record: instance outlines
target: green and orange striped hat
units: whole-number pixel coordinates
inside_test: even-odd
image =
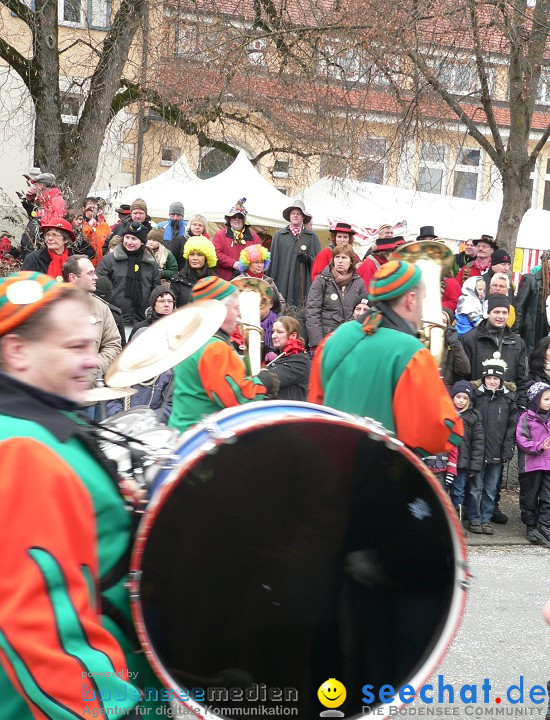
[[[236,286],[216,276],[210,276],[205,278],[201,278],[193,287],[192,292],[192,301],[207,300],[215,299],[220,300],[237,291]]]
[[[370,302],[375,303],[390,300],[398,297],[414,289],[419,283],[421,279],[421,270],[417,265],[401,260],[390,260],[379,268],[375,273],[370,284],[368,296]]]
[[[27,320],[33,314],[42,307],[50,303],[63,291],[77,288],[72,284],[58,282],[50,276],[36,272],[24,271],[0,278],[0,336],[7,334]]]

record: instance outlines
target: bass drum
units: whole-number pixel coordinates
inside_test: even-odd
[[[153,498],[140,527],[133,552],[131,582],[133,616],[142,645],[161,682],[201,718],[282,714],[304,719],[342,712],[347,718],[362,716],[363,699],[390,712],[390,704],[378,701],[381,685],[412,685],[416,691],[435,669],[449,645],[462,617],[467,581],[466,556],[462,533],[448,498],[422,462],[375,423],[308,403],[276,401],[222,411],[183,435],[178,449],[179,465],[155,478]],[[347,698],[319,703],[318,688],[329,678],[337,678],[347,689]]]

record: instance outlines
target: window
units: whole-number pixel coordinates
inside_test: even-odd
[[[192,60],[197,62],[217,64],[227,53],[226,47],[231,41],[231,28],[227,27],[224,31],[212,25],[204,24],[199,28],[196,24],[176,28],[176,47],[175,52],[176,56],[186,60]]]
[[[385,179],[385,166],[387,151],[386,139],[368,137],[364,137],[360,142],[359,155],[359,163],[357,176],[358,180],[378,184],[383,184]]]
[[[216,148],[205,148],[198,167],[197,174],[199,178],[204,179],[217,175],[227,168],[232,164],[234,157],[223,151]]]
[[[178,148],[168,147],[163,147],[161,150],[161,166],[171,166],[176,162],[180,155],[180,151]]]
[[[288,178],[290,175],[290,161],[287,159],[280,159],[275,161],[272,173],[273,177],[282,178]]]
[[[478,191],[480,164],[480,149],[459,148],[454,173],[453,192],[453,196],[468,199],[477,199]]]
[[[550,210],[550,158],[548,158],[546,162],[546,168],[544,185],[543,202],[543,210]]]
[[[76,25],[83,25],[87,23],[88,27],[106,29],[109,25],[110,0],[58,0],[58,19],[61,24]]]
[[[536,99],[539,104],[550,105],[550,72],[547,70],[543,70],[541,73],[537,89],[537,95]]]
[[[446,63],[441,67],[439,79],[449,92],[456,94],[466,94],[472,91],[475,84],[474,73],[474,69],[471,65],[455,63]]]
[[[350,84],[367,82],[369,78],[369,71],[362,52],[359,48],[342,48],[337,41],[335,44],[324,48],[318,61],[319,73],[333,79],[342,81]]]
[[[446,149],[444,145],[428,142],[421,143],[420,154],[420,161],[418,174],[417,187],[418,191],[436,194],[442,194],[444,190]]]
[[[259,66],[266,66],[266,61],[265,55],[266,47],[266,38],[257,38],[246,44],[247,60],[249,64]]]

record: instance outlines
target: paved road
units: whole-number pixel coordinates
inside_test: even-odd
[[[550,628],[544,624],[541,615],[542,606],[550,596],[550,550],[534,546],[511,546],[507,547],[474,547],[469,549],[469,561],[472,578],[464,620],[447,656],[430,682],[437,684],[439,674],[443,674],[446,683],[454,684],[455,690],[465,683],[478,685],[478,703],[468,707],[455,698],[455,707],[459,705],[459,712],[453,717],[495,717],[495,709],[504,710],[503,716],[543,718],[548,704],[535,704],[528,699],[528,690],[534,685],[545,685],[550,675]],[[512,705],[506,698],[506,690],[511,685],[517,685],[523,674],[526,691],[524,704]],[[485,706],[481,688],[484,678],[488,678],[493,689],[489,692],[490,702]],[[403,710],[403,717],[414,717],[413,707],[410,712]],[[425,709],[429,707],[417,701],[414,708]],[[451,711],[452,707],[448,702],[438,706]],[[499,706],[495,701],[498,695],[502,700]]]

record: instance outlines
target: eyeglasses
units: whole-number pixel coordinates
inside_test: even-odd
[[[94,268],[93,270],[87,272],[83,272],[79,273],[79,277],[82,276],[92,277],[96,276],[96,272]]]

